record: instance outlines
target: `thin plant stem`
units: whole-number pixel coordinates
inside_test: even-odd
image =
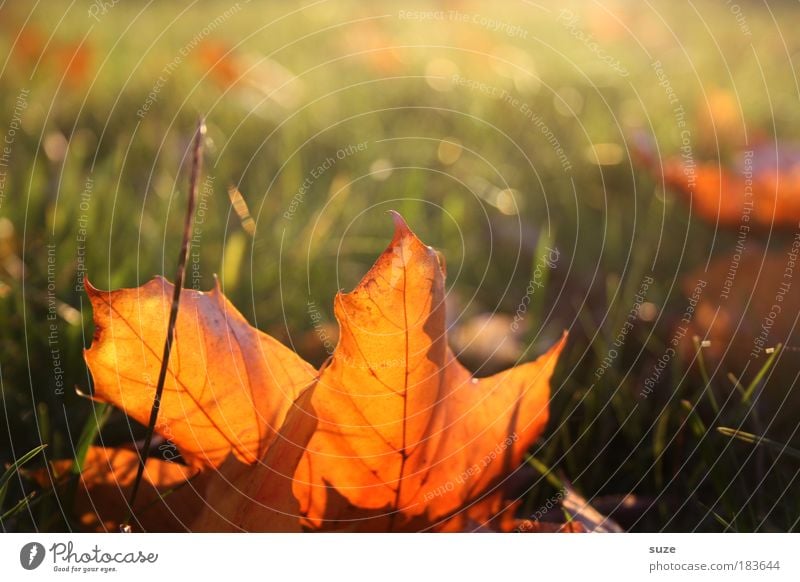
[[[187,258],[196,203],[198,183],[201,170],[203,143],[206,129],[204,120],[200,118],[194,138],[192,163],[190,178],[187,209],[184,226],[183,238],[180,250],[169,319],[160,370],[154,398],[143,447],[140,452],[137,473],[131,493],[128,505],[128,515],[121,527],[122,532],[132,532],[130,524],[133,515],[133,511],[151,446],[164,388],[173,341],[183,283],[185,275]]]

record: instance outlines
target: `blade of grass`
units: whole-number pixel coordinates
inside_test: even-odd
[[[703,392],[707,393],[712,408],[717,416],[719,413],[719,406],[714,395],[707,369],[703,353],[703,345],[696,334],[692,339],[696,352],[698,365],[704,384],[704,388]]]
[[[549,467],[534,457],[528,455],[527,462],[543,476],[548,482],[559,490],[563,490],[564,486],[562,482]]]
[[[0,506],[1,508],[7,494],[10,481],[14,475],[18,472],[21,467],[31,460],[46,448],[46,443],[33,449],[18,459],[8,467],[0,478]]]
[[[735,390],[743,396],[745,393],[745,389],[739,380],[734,374],[729,372],[727,376],[729,380],[733,385]]]
[[[717,427],[717,431],[724,436],[735,439],[758,446],[763,444],[781,454],[785,454],[800,460],[800,451],[786,444],[778,442],[768,438],[743,431],[727,427]]]
[[[749,407],[747,413],[751,419],[754,430],[758,433],[763,433],[765,429],[759,413],[758,407],[754,405]],[[757,474],[763,479],[765,475],[766,467],[766,455],[764,447],[756,450],[756,460]],[[729,373],[728,378],[733,383],[735,390],[742,396],[742,403],[746,405],[745,399],[746,389],[734,374]],[[758,496],[755,501],[757,510],[759,514],[763,514],[765,507],[765,501],[763,497]],[[786,482],[782,482],[782,487],[786,486]],[[780,471],[776,474],[780,475]]]
[[[113,409],[108,403],[99,403],[85,423],[79,438],[75,451],[74,460],[71,471],[75,475],[82,473],[85,459],[89,449],[99,432],[107,421]]]
[[[583,331],[586,335],[589,338],[593,337],[599,326],[593,319],[588,306],[584,305],[582,310],[576,301],[571,303],[572,310],[577,313],[577,323],[581,325]],[[595,345],[599,342],[593,342],[590,346],[599,359],[604,353],[605,343],[601,346]],[[598,333],[598,339],[605,341]]]
[[[50,420],[49,407],[45,401],[40,401],[36,406],[37,421],[40,438],[39,442],[46,443],[52,443],[52,426]]]
[[[653,438],[653,456],[655,460],[654,478],[656,485],[659,490],[663,488],[664,461],[663,454],[666,448],[667,438],[667,433],[669,425],[669,408],[665,408],[663,413],[658,417],[656,427]]]
[[[738,533],[737,529],[734,526],[734,524],[725,519],[718,513],[708,506],[695,498],[693,498],[694,502],[698,505],[713,517],[715,521],[724,526],[728,530]]]
[[[531,265],[530,281],[535,281],[540,292],[533,294],[528,312],[531,321],[543,321],[542,313],[544,298],[544,290],[547,288],[551,267],[544,262],[543,257],[545,257],[546,249],[552,246],[555,239],[554,232],[546,233],[543,228],[539,233],[537,240]],[[531,326],[528,336],[529,343],[536,333],[534,326]],[[539,268],[538,279],[536,279],[537,275],[537,267]]]
[[[681,400],[680,403],[681,407],[687,412],[687,416],[694,435],[699,438],[705,434],[707,430],[705,425],[694,409],[693,405],[688,400]]]
[[[748,404],[755,390],[769,371],[782,348],[782,344],[778,344],[774,349],[765,363],[744,391],[742,398],[742,403]]]
[[[228,194],[233,208],[240,220],[243,230],[252,238],[254,238],[256,234],[256,224],[250,213],[248,206],[243,196],[237,187],[233,185],[228,186]]]
[[[37,492],[33,491],[21,499],[11,508],[0,516],[0,523],[12,517],[27,507],[31,500],[36,496]]]

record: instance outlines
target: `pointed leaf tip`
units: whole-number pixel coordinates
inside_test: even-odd
[[[84,289],[89,296],[96,295],[99,291],[91,282],[88,276],[88,274],[84,274],[83,281],[83,285]]]
[[[394,210],[389,210],[388,212],[392,217],[395,227],[395,233],[394,238],[398,239],[403,237],[409,235],[415,236],[409,227],[407,223],[400,213]]]

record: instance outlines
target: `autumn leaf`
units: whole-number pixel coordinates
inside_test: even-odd
[[[1,24],[7,25],[5,33],[17,38],[10,52],[11,61],[28,73],[41,65],[47,68],[51,75],[56,75],[72,90],[79,88],[84,89],[88,83],[92,72],[93,52],[91,45],[84,39],[55,40],[48,33],[36,24],[27,22],[23,24],[4,18]]]
[[[370,520],[372,529],[419,529],[413,523],[434,524],[451,517],[462,518],[461,510],[480,500],[482,509],[488,507],[492,495],[485,494],[522,461],[522,455],[543,430],[547,420],[550,379],[562,342],[538,361],[479,381],[458,363],[447,345],[444,298],[444,275],[434,250],[419,241],[396,214],[396,230],[394,241],[353,292],[338,295],[333,305],[342,333],[331,364],[322,372],[312,398],[319,424],[296,475],[296,490],[309,525],[321,526],[324,520],[348,521],[361,518],[356,512],[365,508],[383,511]],[[334,507],[327,492],[333,486],[348,501]],[[464,486],[448,487],[461,476]],[[496,451],[496,456],[483,463],[485,456]],[[485,512],[479,518],[488,520],[492,512]]]
[[[12,58],[24,69],[30,71],[43,54],[45,49],[47,36],[41,29],[33,24],[20,27],[16,42],[11,52]]]
[[[692,129],[693,147],[703,157],[720,156],[725,158],[731,153],[741,150],[749,144],[763,137],[757,128],[749,127],[744,117],[739,98],[736,93],[722,87],[714,86],[707,86],[697,98],[694,106],[695,112],[695,121]]]
[[[116,531],[127,515],[128,499],[138,467],[139,454],[131,448],[89,447],[84,463],[85,468],[80,477],[80,485],[73,503],[80,524],[84,529]],[[136,525],[147,531],[182,531],[193,516],[199,499],[190,479],[196,475],[198,471],[181,464],[150,458],[146,463],[136,517]],[[72,461],[55,461],[50,472],[45,471],[31,472],[32,476],[43,486],[48,486],[52,481],[65,482],[69,479]]]
[[[742,225],[749,229],[766,229],[775,228],[796,229],[800,219],[800,151],[782,144],[766,144],[737,152],[731,164],[722,164],[717,161],[699,161],[682,156],[674,156],[661,160],[657,159],[651,145],[639,135],[634,142],[634,159],[669,189],[680,194],[691,207],[691,212],[710,224],[738,230]]]
[[[723,388],[720,400],[726,401],[736,385],[725,377],[731,373],[740,389],[746,391],[750,385],[758,389],[758,408],[771,419],[771,433],[792,435],[798,424],[792,416],[785,419],[776,413],[786,407],[787,394],[791,394],[799,370],[796,359],[790,351],[794,351],[798,338],[796,319],[800,309],[800,297],[792,283],[800,248],[800,239],[796,235],[787,241],[775,240],[769,249],[748,240],[711,260],[708,266],[701,266],[684,276],[682,286],[688,307],[694,304],[689,323],[682,321],[678,324],[684,328],[681,348],[687,361],[696,360],[698,347],[692,342],[695,335],[702,343],[701,351],[710,374],[720,379]],[[779,343],[786,347],[787,353],[773,354]],[[778,358],[767,371],[763,368],[774,355]],[[733,396],[733,402],[739,402],[742,394]]]
[[[766,348],[777,344],[790,342],[795,330],[795,318],[800,309],[800,296],[792,290],[791,276],[800,248],[800,240],[795,239],[782,250],[768,251],[760,245],[752,243],[741,250],[737,249],[714,258],[707,267],[700,267],[684,276],[682,286],[685,296],[696,301],[691,322],[688,326],[687,340],[696,335],[709,342],[704,351],[705,357],[716,363],[726,359],[726,368],[738,374],[753,354],[761,356]],[[751,373],[755,373],[758,368],[751,363]]]
[[[448,345],[445,312],[444,271],[434,250],[422,243],[395,213],[395,237],[354,291],[337,295],[333,306],[340,329],[339,341],[330,362],[317,372],[285,346],[248,325],[217,288],[210,293],[183,290],[169,373],[155,431],[176,445],[193,472],[195,517],[187,526],[194,531],[270,531],[315,530],[368,531],[471,530],[513,523],[512,507],[503,497],[503,483],[522,463],[524,454],[539,438],[547,424],[550,379],[566,340],[565,336],[537,360],[483,379],[475,379],[456,359]],[[94,398],[113,403],[142,423],[149,415],[159,363],[158,348],[165,336],[171,284],[158,278],[137,289],[104,292],[87,285],[98,330],[86,357],[95,382]],[[114,475],[103,474],[88,462],[82,481],[90,497],[104,481],[116,478],[117,465],[104,464]]]
[[[207,73],[220,88],[227,89],[236,84],[243,76],[246,69],[242,67],[238,61],[233,48],[216,41],[207,41],[200,44],[197,50],[197,55],[196,59],[201,66],[206,69]]]
[[[193,60],[214,85],[238,102],[251,108],[253,103],[267,99],[283,107],[290,107],[297,103],[304,90],[302,81],[288,69],[274,60],[259,54],[244,52],[239,48],[218,40],[207,40],[199,45]]]
[[[63,71],[63,77],[68,85],[73,89],[78,88],[84,88],[91,79],[93,54],[91,46],[84,41],[76,41],[72,42],[64,42],[53,46],[52,62],[58,71]]]
[[[210,293],[182,290],[181,305],[157,427],[159,433],[177,445],[185,461],[192,466],[217,466],[231,453],[245,463],[253,463],[265,453],[270,440],[278,430],[290,405],[315,377],[314,369],[293,352],[269,336],[252,327],[216,287]],[[156,278],[141,287],[108,292],[97,290],[87,281],[85,286],[94,310],[95,333],[92,347],[84,353],[95,383],[93,398],[116,405],[143,425],[148,422],[155,393],[173,288],[165,279]]]

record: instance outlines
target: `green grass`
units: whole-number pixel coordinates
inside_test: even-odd
[[[658,14],[631,3],[614,8],[636,36],[612,27],[592,28],[602,14],[573,6],[580,22],[630,73],[624,77],[611,70],[557,21],[558,13],[514,3],[473,3],[456,9],[520,25],[528,34],[509,36],[472,24],[400,19],[395,4],[346,2],[299,10],[278,3],[244,5],[207,36],[255,59],[267,56],[298,76],[288,95],[273,100],[269,89],[220,87],[191,50],[168,76],[153,106],[142,119],[136,116],[163,70],[203,28],[232,6],[219,0],[194,4],[117,4],[95,22],[82,6],[51,2],[34,10],[26,27],[38,27],[52,48],[84,39],[92,55],[86,79],[62,78],[63,67],[47,56],[36,63],[10,50],[28,14],[26,4],[0,7],[0,102],[0,135],[9,127],[20,90],[31,92],[13,145],[0,213],[0,369],[4,428],[0,433],[0,462],[13,462],[44,444],[47,459],[80,458],[99,432],[106,444],[128,443],[144,434],[119,412],[95,407],[74,389],[89,393],[92,385],[81,351],[92,339],[91,313],[80,287],[80,255],[92,283],[101,288],[136,287],[158,273],[173,279],[187,189],[187,150],[198,115],[207,117],[206,174],[214,177],[204,208],[195,281],[206,290],[217,273],[225,292],[252,323],[296,348],[317,365],[326,357],[307,314],[309,294],[330,321],[334,292],[354,285],[391,238],[387,209],[399,210],[422,239],[446,255],[454,309],[463,321],[483,312],[515,313],[544,245],[558,247],[561,259],[525,317],[525,359],[533,358],[566,328],[572,333],[554,384],[550,428],[532,455],[590,499],[634,493],[644,504],[630,524],[637,531],[784,531],[798,529],[798,461],[783,444],[798,448],[796,398],[779,409],[761,397],[776,357],[757,362],[764,374],[735,381],[690,350],[673,359],[650,398],[638,397],[643,382],[665,349],[686,303],[679,279],[715,254],[730,252],[736,237],[690,217],[685,204],[632,165],[624,148],[636,127],[654,133],[663,152],[675,153],[681,143],[670,104],[651,64],[659,59],[690,120],[696,156],[713,155],[718,145],[698,124],[706,88],[722,87],[737,95],[750,128],[786,140],[798,134],[797,91],[787,56],[800,50],[800,39],[784,30],[781,38],[768,10],[747,3],[746,18],[753,37],[744,37],[726,6],[657,4]],[[0,512],[3,530],[60,529],[68,527],[52,494],[41,493],[28,511],[5,515],[37,487],[24,477],[11,479]],[[637,321],[612,364],[598,380],[595,375],[625,320],[644,276],[655,279],[646,299],[659,307],[655,321]],[[445,86],[455,70],[461,77],[506,91],[547,123],[570,161],[569,171],[522,108],[465,86]],[[310,183],[290,220],[284,217],[304,179],[337,150],[366,141],[366,150],[344,157]],[[257,225],[255,236],[246,234],[227,197],[228,185],[237,184]],[[597,143],[616,143],[624,152],[617,164],[594,165],[586,149]],[[555,493],[554,483],[543,479],[530,489],[525,507],[536,508]],[[437,153],[442,139],[457,140],[465,147],[455,164],[442,162]],[[797,17],[796,9],[781,4],[771,8],[778,23]],[[365,52],[383,43],[400,47],[382,61]],[[516,211],[497,197],[505,188],[515,191]],[[53,348],[57,348],[64,375],[58,383],[53,372]],[[55,319],[48,319],[48,284],[55,290]],[[390,175],[372,174],[383,163],[395,168]],[[769,243],[779,249],[786,239],[776,233]],[[69,149],[59,154],[60,135],[69,139]],[[438,71],[444,78],[429,83],[424,77]]]

